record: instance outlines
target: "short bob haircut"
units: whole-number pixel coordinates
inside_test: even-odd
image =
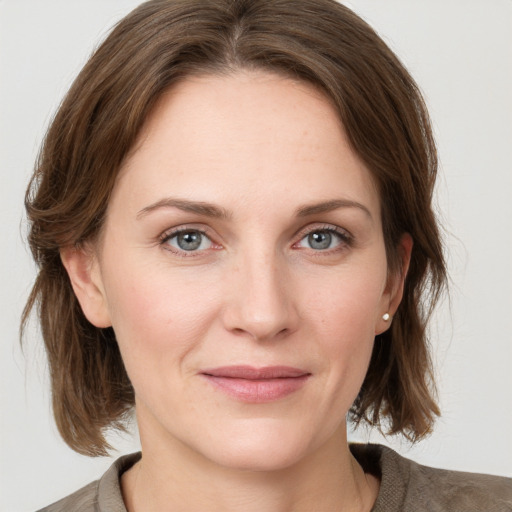
[[[44,140],[26,196],[26,209],[30,226],[29,243],[39,271],[23,313],[21,335],[33,309],[37,309],[49,363],[53,409],[58,428],[65,442],[77,452],[93,456],[106,454],[110,447],[104,438],[107,429],[123,429],[134,405],[134,391],[125,370],[113,328],[99,329],[88,322],[81,310],[60,257],[60,249],[93,241],[101,230],[118,171],[129,154],[146,119],[163,93],[190,75],[228,75],[241,70],[262,70],[315,85],[337,110],[352,147],[371,172],[380,194],[385,245],[390,273],[400,271],[400,256],[397,249],[401,234],[410,233],[414,244],[403,300],[388,331],[376,337],[370,365],[362,388],[349,414],[356,423],[365,421],[391,434],[401,433],[414,442],[430,432],[437,410],[426,329],[427,320],[447,281],[439,228],[431,205],[437,168],[437,157],[428,114],[418,87],[394,54],[366,22],[334,0],[153,0],[142,4],[116,25],[79,74],[55,116]]]

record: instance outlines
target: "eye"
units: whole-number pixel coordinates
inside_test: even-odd
[[[194,252],[209,249],[214,245],[205,233],[198,230],[188,229],[169,234],[162,242],[179,251]]]
[[[316,251],[324,251],[335,248],[344,243],[348,243],[348,236],[341,233],[331,228],[324,228],[322,229],[316,229],[307,234],[299,241],[298,246],[300,247],[312,249]]]

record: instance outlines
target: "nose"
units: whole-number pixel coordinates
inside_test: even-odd
[[[297,329],[299,317],[293,292],[293,287],[289,269],[284,261],[280,261],[279,256],[269,252],[242,256],[232,269],[227,284],[225,307],[223,313],[223,322],[226,329],[238,335],[243,335],[258,340],[268,340],[289,335]]]

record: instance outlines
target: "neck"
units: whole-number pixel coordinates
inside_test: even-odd
[[[243,511],[250,512],[264,510],[270,512],[325,510],[336,511],[369,511],[377,496],[379,483],[375,478],[365,474],[348,449],[344,424],[326,443],[294,464],[284,468],[270,471],[256,471],[224,467],[206,459],[175,439],[167,442],[154,444],[145,442],[144,429],[140,430],[143,457],[140,462],[122,476],[123,494],[128,512],[165,512],[175,510]]]

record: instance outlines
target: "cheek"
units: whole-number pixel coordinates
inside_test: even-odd
[[[381,313],[383,291],[385,286],[386,272],[371,266],[359,272],[353,269],[350,273],[339,273],[312,296],[305,306],[304,316],[310,319],[309,323],[315,330],[315,337],[318,341],[318,347],[327,358],[326,363],[329,367],[326,373],[329,379],[325,386],[332,391],[332,397],[345,401],[343,405],[349,407],[358,392],[367,370],[373,347],[375,335],[375,323]]]
[[[304,313],[311,317],[317,318],[317,323],[321,328],[326,330],[326,339],[332,339],[339,338],[336,333],[347,339],[346,341],[361,339],[361,337],[373,337],[375,322],[381,312],[386,280],[386,270],[370,265],[359,268],[348,268],[333,272],[331,276],[322,280],[321,287],[313,282],[305,283],[304,288],[299,294],[309,299],[304,303]]]
[[[126,267],[137,270],[123,273],[123,261],[119,262],[110,274],[111,279],[106,288],[112,323],[127,368],[136,365],[143,361],[149,362],[153,365],[163,364],[167,365],[179,363],[180,358],[199,344],[209,326],[217,314],[216,308],[215,291],[210,286],[198,290],[198,279],[194,277],[172,272],[157,265],[151,266],[133,266],[127,263]]]

